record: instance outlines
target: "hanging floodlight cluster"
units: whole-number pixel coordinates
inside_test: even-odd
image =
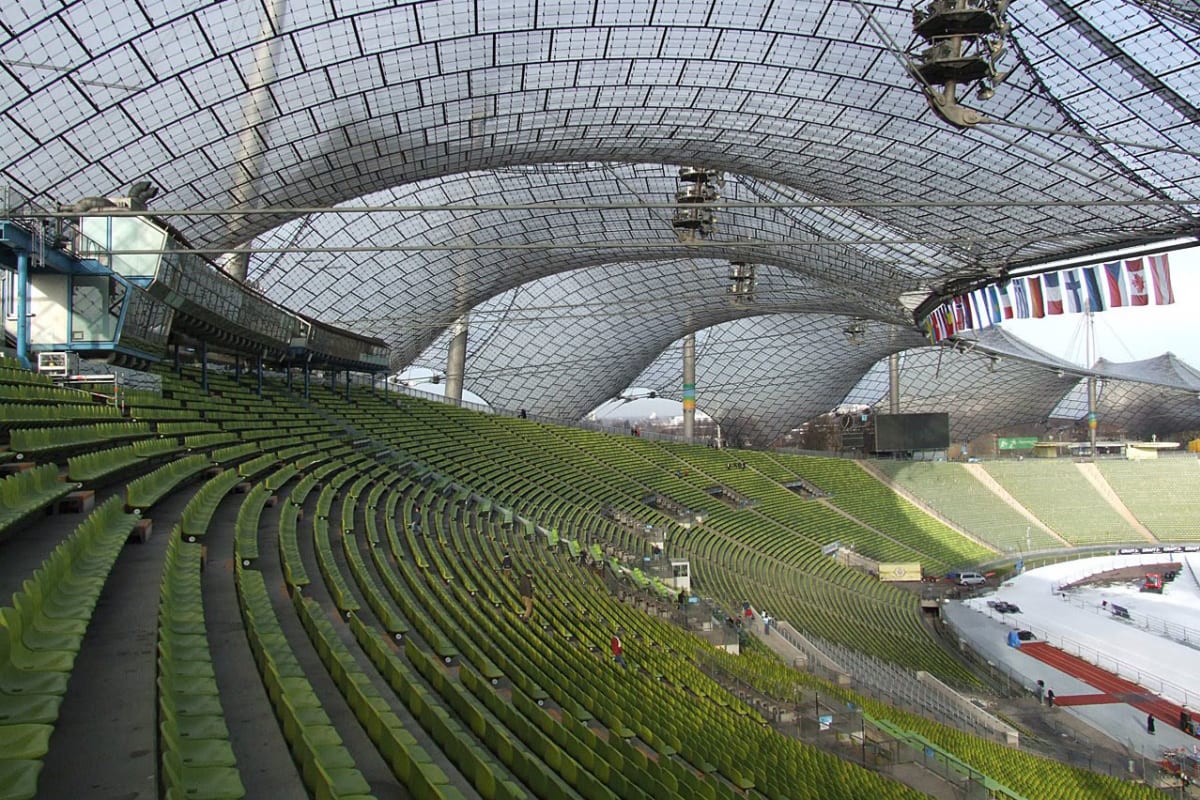
[[[713,233],[716,223],[716,215],[712,205],[720,198],[720,189],[724,182],[723,172],[706,167],[684,166],[679,169],[680,186],[675,197],[677,203],[681,204],[675,211],[671,224],[680,242],[690,242],[708,238]]]
[[[996,88],[1010,76],[1012,70],[1000,71],[999,63],[1006,51],[1006,41],[1011,28],[1005,16],[1010,0],[931,0],[926,5],[913,8],[913,32],[919,40],[908,52],[909,68],[922,84],[930,106],[947,121],[958,127],[969,127],[983,121],[983,115],[959,105],[958,90],[965,86],[964,95],[974,87],[977,100],[986,101],[993,96]]]
[[[852,319],[843,332],[848,343],[855,346],[864,344],[866,340],[866,327],[865,320],[861,318]]]
[[[732,305],[746,305],[752,303],[754,299],[756,276],[755,265],[743,262],[730,262],[730,271],[729,278],[731,282],[729,289]]]

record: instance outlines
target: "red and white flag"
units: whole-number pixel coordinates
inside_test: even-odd
[[[1129,259],[1125,263],[1129,286],[1130,304],[1134,306],[1143,306],[1148,305],[1149,301],[1144,268],[1142,259]]]
[[[1171,282],[1169,262],[1166,254],[1148,257],[1149,268],[1152,278],[1154,293],[1154,301],[1156,305],[1172,304],[1174,300],[1173,290]]]

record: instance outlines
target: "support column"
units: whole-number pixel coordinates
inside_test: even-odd
[[[1091,458],[1092,462],[1096,460],[1096,445],[1098,424],[1098,420],[1096,407],[1097,395],[1097,380],[1095,376],[1088,376],[1087,383],[1088,413],[1087,418]]]
[[[346,386],[345,398],[348,403],[351,399],[351,374],[350,370],[346,370],[346,378],[345,382]]]
[[[307,360],[304,365],[303,374],[303,388],[304,392],[303,395],[305,400],[308,400],[310,396],[311,365]]]
[[[201,340],[200,345],[201,375],[201,386],[202,390],[206,395],[208,392],[208,375],[207,346],[206,341]]]
[[[689,333],[683,338],[682,391],[683,421],[683,436],[686,442],[692,442],[694,437],[696,397],[695,378],[695,333]]]
[[[1097,411],[1097,378],[1093,375],[1089,375],[1087,382],[1088,414],[1087,419],[1091,457],[1092,462],[1096,461],[1096,444],[1098,424]],[[1094,369],[1096,361],[1095,354],[1094,313],[1089,311],[1086,316],[1086,347],[1087,369]]]
[[[240,355],[235,355],[234,360],[234,377],[235,385],[240,385],[241,371],[241,362]]]
[[[29,269],[29,254],[24,251],[17,251],[16,311],[17,315],[16,328],[16,355],[22,366],[28,369],[32,367],[29,357]]]
[[[468,329],[468,318],[464,315],[457,320],[452,328],[452,337],[449,349],[446,372],[445,396],[452,401],[461,402],[465,372],[465,363]]]
[[[257,394],[259,399],[263,399],[263,381],[264,377],[263,370],[263,358],[261,354],[258,354],[256,362],[256,372]]]
[[[173,353],[174,369],[178,375],[182,375],[182,366],[180,358],[180,346],[178,342],[173,346]]]
[[[889,414],[899,414],[901,409],[900,394],[900,357],[899,353],[894,353],[889,356],[888,367],[889,365]]]
[[[286,385],[289,395],[293,389],[293,377],[292,368],[290,364],[286,368]]]

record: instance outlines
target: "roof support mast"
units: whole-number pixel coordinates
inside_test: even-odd
[[[1096,410],[1097,398],[1097,379],[1095,374],[1090,374],[1087,379],[1087,394],[1088,408],[1087,421],[1089,432],[1089,437],[1091,460],[1096,461],[1096,447],[1098,422]],[[1094,368],[1096,358],[1095,349],[1094,326],[1094,312],[1089,310],[1086,315],[1086,338],[1087,364],[1089,368]]]
[[[682,390],[683,420],[683,435],[686,441],[692,442],[694,438],[694,432],[696,408],[695,367],[695,332],[690,332],[683,339]]]

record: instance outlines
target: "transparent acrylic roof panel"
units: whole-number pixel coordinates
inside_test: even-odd
[[[296,247],[302,252],[264,255],[253,260],[250,275],[270,297],[294,309],[388,340],[398,366],[411,362],[455,317],[516,286],[538,280],[538,295],[553,291],[541,281],[562,271],[616,263],[633,278],[659,261],[671,264],[691,255],[708,263],[709,282],[697,287],[694,299],[679,285],[669,293],[679,303],[707,304],[727,288],[728,259],[778,266],[761,288],[768,309],[793,310],[795,301],[809,309],[837,311],[908,324],[909,314],[898,302],[899,294],[925,285],[930,267],[926,250],[874,247],[865,252],[831,243],[830,229],[843,223],[803,209],[729,208],[720,212],[718,233],[705,248],[680,248],[670,224],[671,209],[573,209],[552,207],[538,210],[421,211],[363,215],[349,210],[295,220],[256,240],[261,247]],[[678,185],[676,167],[579,164],[540,168],[515,168],[436,179],[362,198],[369,205],[545,203],[553,205],[670,201]],[[729,201],[776,202],[768,184],[757,180],[753,193],[731,178],[722,190]],[[310,252],[315,249],[359,245],[422,249],[330,254]],[[599,284],[561,290],[584,294],[605,291]],[[739,242],[790,242],[786,247],[759,248]],[[651,250],[624,245],[633,241],[656,244]],[[682,328],[671,332],[668,342],[683,334]]]
[[[847,316],[807,314],[777,314],[736,319],[698,331],[696,339],[697,407],[720,422],[727,441],[765,446],[793,428],[840,405],[847,393],[877,361],[920,342],[920,336],[910,329],[872,321],[862,323],[862,334],[852,342],[846,333],[855,320]],[[682,343],[677,340],[630,384],[655,389],[661,396],[682,400]]]
[[[1193,430],[1200,425],[1200,403],[1195,392],[1148,384],[1105,379],[1097,403],[1097,415],[1102,423],[1116,425],[1131,436],[1149,438],[1153,435],[1163,436],[1180,431]]]
[[[981,351],[963,353],[949,347],[925,347],[904,352],[901,357],[901,409],[902,413],[949,412],[952,442],[965,442],[985,433],[1017,424],[1030,423],[1045,424],[1064,396],[1079,380],[1079,375],[1014,358],[1002,358],[998,361]],[[887,364],[881,364],[867,374],[847,397],[846,402],[871,404],[887,408]]]
[[[1113,0],[1071,6],[1069,0],[1023,0],[1011,9],[1025,62],[984,110],[1009,122],[1180,147],[1186,154],[1037,134],[1018,127],[959,132],[936,119],[889,48],[864,24],[858,5],[717,0],[665,5],[642,0],[481,4],[465,0],[440,0],[391,6],[323,1],[182,3],[82,0],[67,6],[17,0],[0,11],[0,127],[9,132],[0,155],[0,178],[45,204],[118,191],[146,175],[164,187],[159,207],[326,206],[418,180],[521,164],[582,161],[700,163],[779,183],[805,195],[835,200],[1196,200],[1194,43],[1143,7]],[[1195,219],[1179,208],[1100,207],[1017,209],[1001,206],[986,211],[934,213],[918,208],[863,210],[873,226],[935,243],[940,260],[972,271],[1190,228]],[[292,216],[285,212],[247,219],[186,216],[171,220],[197,243],[224,247],[250,240]],[[878,22],[903,46],[910,38],[911,16],[906,2],[868,5]]]
[[[749,388],[765,379],[750,367],[781,374],[793,369],[792,384],[803,368],[796,341],[818,341],[817,333],[843,330],[846,318],[829,317],[802,326],[793,321],[786,328],[781,321],[810,319],[798,314],[847,305],[833,289],[813,285],[784,270],[759,266],[758,300],[751,304],[732,304],[728,292],[728,263],[703,258],[645,263],[618,263],[582,269],[524,284],[471,310],[464,386],[500,408],[521,408],[559,418],[578,418],[633,384],[660,390],[665,397],[679,396],[679,364],[675,344],[684,333],[716,326],[744,331],[737,343],[698,352],[698,369],[711,375],[713,394],[705,394],[704,411],[720,418],[724,413],[785,413],[789,421],[804,409],[797,409],[795,399],[783,400],[791,385],[782,381],[773,390]],[[415,361],[416,365],[444,369],[449,336],[444,334]],[[642,369],[673,362],[674,378],[657,378]],[[742,372],[746,390],[735,388]],[[743,412],[733,411],[738,401],[746,405]],[[801,340],[787,338],[793,334],[809,337]],[[876,322],[880,330],[895,327]],[[838,367],[853,372],[853,365]],[[728,409],[718,399],[724,395]],[[914,333],[905,342],[917,340]]]

